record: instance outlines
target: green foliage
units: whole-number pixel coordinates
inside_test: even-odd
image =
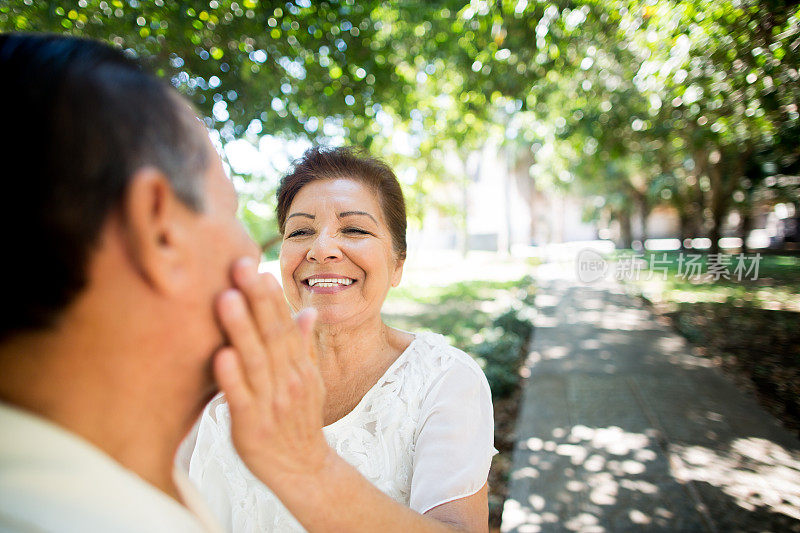
[[[458,81],[457,109],[464,120],[450,126],[450,133],[440,134],[441,123],[432,119],[440,108],[425,109],[420,101],[422,120],[431,136],[455,137],[477,120],[479,138],[497,134],[487,123],[498,127],[510,154],[534,154],[535,163],[531,171],[541,186],[567,188],[596,198],[594,215],[627,220],[635,210],[645,213],[654,205],[667,202],[677,209],[688,233],[708,224],[715,238],[726,214],[734,206],[747,217],[762,182],[776,188],[769,176],[797,172],[800,161],[798,146],[800,89],[796,41],[800,9],[792,2],[749,0],[737,3],[713,0],[688,0],[653,3],[640,1],[539,2],[472,2],[455,12],[452,4],[415,22],[432,36],[450,32],[451,38],[422,47],[417,63],[435,64],[440,60],[448,64],[448,77]],[[797,187],[788,197],[798,202]]]
[[[533,331],[533,326],[530,321],[521,319],[517,311],[513,309],[511,309],[498,316],[494,321],[494,326],[502,329],[506,334],[523,340],[528,338]]]
[[[325,118],[354,129],[349,134],[358,144],[368,144],[376,97],[391,88],[402,89],[404,81],[387,60],[386,40],[381,31],[381,21],[372,15],[381,3],[345,0],[284,2],[248,0],[177,1],[101,0],[61,1],[29,0],[4,3],[0,10],[0,29],[65,33],[106,40],[149,62],[157,74],[165,76],[197,105],[211,126],[221,130],[226,141],[242,135],[247,129],[285,135],[321,135]]]
[[[506,397],[514,391],[519,380],[518,370],[521,362],[520,353],[522,346],[520,338],[512,334],[492,341],[488,341],[475,345],[471,352],[474,357],[483,364],[483,368],[491,389],[494,398],[501,398]]]
[[[454,345],[475,357],[484,370],[494,398],[505,398],[514,391],[519,380],[519,369],[525,355],[524,348],[533,330],[530,318],[534,295],[533,280],[527,276],[518,281],[500,282],[469,281],[456,283],[443,287],[420,287],[404,288],[393,292],[387,301],[388,313],[383,313],[388,324],[408,330],[428,330],[446,335]]]
[[[426,207],[449,213],[459,210],[441,191],[466,186],[466,166],[444,165],[449,153],[466,162],[470,153],[491,141],[501,144],[510,164],[535,177],[537,188],[563,188],[595,198],[589,215],[627,222],[634,211],[646,212],[655,205],[668,204],[677,209],[685,231],[696,234],[705,226],[715,233],[732,207],[747,216],[757,202],[785,200],[798,202],[797,186],[782,187],[779,176],[800,174],[800,80],[797,47],[800,7],[788,0],[697,0],[471,1],[394,2],[342,0],[281,2],[250,0],[171,1],[111,0],[20,0],[0,4],[0,30],[49,31],[101,38],[143,58],[192,100],[225,141],[264,133],[362,145],[387,158],[401,174],[412,217],[419,223]]]

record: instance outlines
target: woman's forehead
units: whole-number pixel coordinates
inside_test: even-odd
[[[353,179],[338,178],[340,179],[321,180],[315,181],[304,186],[297,194],[293,200],[290,209],[290,214],[295,211],[312,209],[316,210],[339,209],[365,211],[378,218],[381,214],[377,195],[371,188],[360,182]]]

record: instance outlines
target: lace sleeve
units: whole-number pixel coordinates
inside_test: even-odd
[[[413,461],[413,468],[409,506],[422,514],[436,506],[474,494],[486,483],[492,456],[497,453],[493,445],[493,414],[490,391],[485,376],[477,364],[465,353],[449,348],[458,352],[454,362],[434,384],[423,402]]]

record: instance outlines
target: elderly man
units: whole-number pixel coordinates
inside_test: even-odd
[[[213,307],[216,298],[231,286],[231,264],[246,256],[254,276],[258,250],[236,218],[237,196],[202,125],[186,102],[165,84],[145,73],[119,50],[91,41],[62,36],[0,35],[0,92],[6,123],[0,148],[6,168],[2,209],[4,297],[0,347],[0,531],[215,531],[214,523],[180,473],[172,472],[175,450],[217,388],[212,375],[212,356],[225,341]]]
[[[0,532],[194,532],[218,530],[216,524],[173,460],[180,444],[219,385],[229,400],[232,440],[249,469],[275,493],[306,529],[313,531],[464,531],[461,522],[430,520],[387,497],[328,447],[322,430],[325,393],[312,348],[313,310],[292,318],[275,278],[257,273],[257,249],[235,217],[238,199],[206,134],[187,103],[117,50],[91,41],[52,36],[0,35],[0,94],[5,122],[0,147],[5,168],[2,197],[3,293],[0,344]],[[485,524],[473,524],[469,530],[485,530]]]

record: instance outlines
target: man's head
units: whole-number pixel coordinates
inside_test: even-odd
[[[258,256],[258,249],[236,217],[237,196],[207,133],[187,102],[169,87],[149,75],[119,51],[96,42],[53,36],[1,35],[0,44],[0,96],[5,122],[0,143],[4,171],[0,199],[3,298],[0,331],[0,400],[44,416],[95,444],[141,477],[172,495],[171,462],[179,443],[216,390],[211,371],[212,356],[225,339],[214,312],[214,299],[231,285],[230,266],[242,256]]]
[[[205,130],[188,103],[166,84],[148,74],[122,52],[97,42],[68,37],[0,34],[0,96],[6,120],[0,150],[5,168],[0,210],[3,254],[1,282],[5,284],[0,331],[0,344],[8,365],[42,364],[41,351],[52,352],[51,346],[74,350],[61,360],[75,360],[93,372],[116,373],[131,390],[157,387],[151,376],[158,374],[171,386],[171,394],[194,402],[212,390],[209,362],[212,351],[224,341],[213,312],[213,298],[230,285],[229,268],[242,255],[258,256],[258,250],[236,217],[237,197]],[[13,356],[22,342],[41,355],[35,359]],[[107,388],[113,378],[100,378]]]
[[[152,167],[164,173],[177,198],[196,211],[203,208],[203,176],[213,156],[207,148],[208,140],[185,102],[165,84],[144,72],[139,65],[120,51],[94,41],[55,36],[10,34],[0,35],[0,100],[3,104],[5,121],[0,148],[7,171],[3,179],[2,223],[4,256],[2,280],[5,284],[0,339],[16,332],[50,327],[87,283],[87,264],[109,214],[119,206],[137,169]]]

